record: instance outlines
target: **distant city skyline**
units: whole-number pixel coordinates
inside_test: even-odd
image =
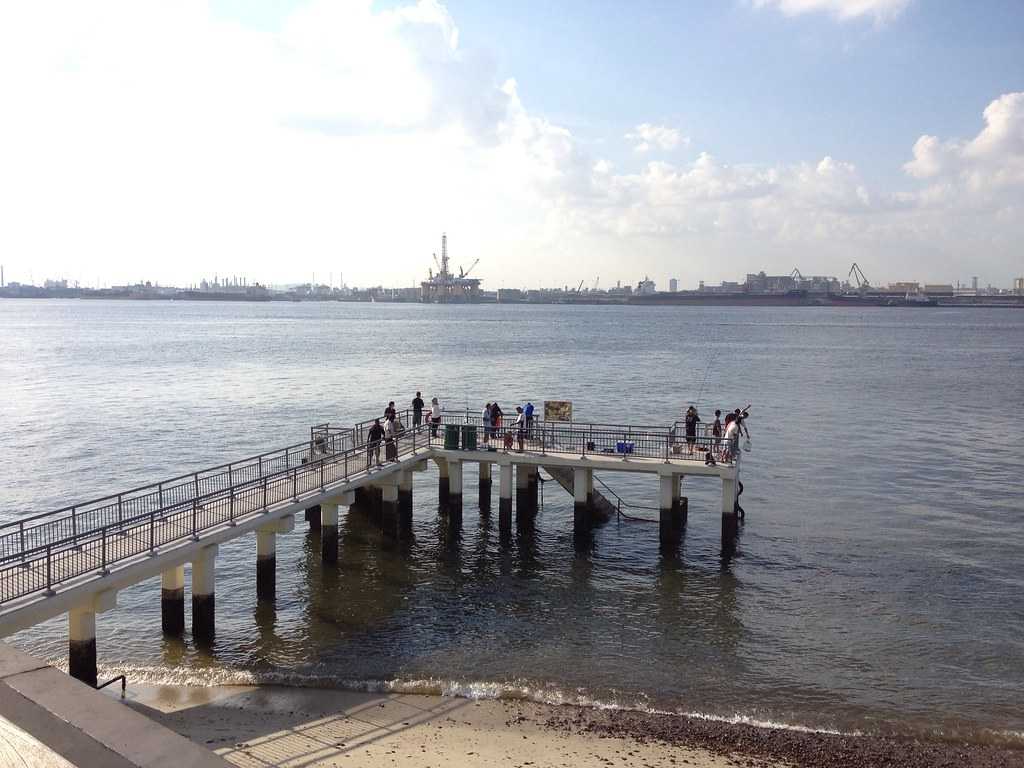
[[[0,201],[6,222],[0,234],[6,282],[63,279],[89,286],[156,282],[184,287],[216,272],[276,286],[311,281],[404,288],[424,280],[444,230],[455,267],[473,263],[486,288],[637,284],[648,274],[663,291],[675,277],[681,289],[743,279],[748,272],[845,276],[856,261],[875,285],[908,281],[1010,286],[1024,271],[1024,100],[1024,6],[1014,1],[925,3],[921,0],[739,0],[717,3],[584,3],[359,2],[218,0],[176,3],[138,2],[12,4],[0,9],[0,78],[8,113],[0,128]]]

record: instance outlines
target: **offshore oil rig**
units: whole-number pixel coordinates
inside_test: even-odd
[[[447,236],[443,233],[441,239],[441,258],[434,253],[433,258],[438,271],[434,272],[432,266],[428,271],[428,280],[421,282],[421,301],[427,303],[475,303],[482,300],[481,279],[469,277],[470,272],[479,264],[479,259],[474,260],[468,269],[460,268],[457,276],[449,270],[449,258],[447,252]]]

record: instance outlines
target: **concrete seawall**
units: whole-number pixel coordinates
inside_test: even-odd
[[[84,684],[40,660],[0,642],[0,765],[27,765],[42,768],[132,768],[145,766],[155,768],[228,768],[230,763],[127,707],[115,699]]]

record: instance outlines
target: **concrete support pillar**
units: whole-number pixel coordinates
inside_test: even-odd
[[[681,511],[679,491],[680,479],[678,475],[663,475],[659,477],[660,485],[659,501],[660,515],[660,540],[662,544],[673,545],[678,543],[682,533],[684,521]]]
[[[575,468],[573,476],[574,508],[574,529],[577,533],[589,530],[591,526],[590,501],[590,495],[592,491],[592,470],[584,468]]]
[[[259,528],[256,535],[257,541],[256,568],[257,600],[274,601],[276,592],[276,528]]]
[[[738,531],[738,516],[735,509],[736,501],[737,481],[735,477],[728,477],[722,476],[722,533],[723,539],[731,539],[735,537]]]
[[[490,509],[492,492],[491,469],[491,462],[481,462],[479,465],[479,508],[482,513],[487,513]]]
[[[180,637],[184,636],[185,620],[184,577],[184,565],[179,565],[162,572],[161,579],[161,609],[162,629],[165,636]]]
[[[535,476],[536,468],[523,464],[517,464],[515,469],[516,481],[516,515],[517,525],[532,521],[536,510],[533,501],[531,493],[531,473],[533,477],[533,482],[536,482]]]
[[[321,512],[320,505],[315,505],[305,510],[305,519],[309,524],[311,530],[320,530],[321,524]]]
[[[398,481],[398,508],[400,524],[403,529],[410,527],[413,513],[413,474],[412,470],[407,470],[400,473]]]
[[[510,533],[512,526],[512,464],[501,464],[499,471],[499,530],[503,533]]]
[[[449,460],[448,465],[449,496],[448,499],[448,513],[451,519],[461,521],[462,517],[463,487],[463,465],[461,461]]]
[[[218,548],[216,544],[200,549],[192,563],[192,635],[197,644],[209,644],[213,642],[215,634],[215,560]]]
[[[438,490],[438,504],[441,509],[446,509],[449,503],[450,489],[450,482],[448,461],[444,459],[438,459],[437,462],[439,471]]]
[[[91,603],[87,606],[73,609],[68,613],[69,629],[69,675],[91,686],[95,687],[97,683],[97,661],[95,629],[96,625],[94,608]]]
[[[516,487],[515,496],[517,519],[527,512],[528,502],[528,468],[520,464],[515,466],[515,483]]]
[[[534,516],[539,508],[539,467],[535,466],[530,466],[527,471],[528,488],[527,491],[528,499],[532,513]]]
[[[384,535],[388,538],[395,539],[400,537],[399,487],[396,481],[381,486],[382,501],[381,524]]]
[[[322,561],[331,564],[336,563],[338,558],[338,504],[332,499],[331,501],[321,503],[321,527]]]

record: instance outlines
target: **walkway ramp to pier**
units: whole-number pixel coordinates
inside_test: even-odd
[[[591,492],[589,501],[592,512],[603,521],[609,520],[617,514],[617,508],[603,494],[595,489]],[[549,475],[572,496],[574,492],[574,471],[571,467],[551,466],[543,465],[543,469]]]

